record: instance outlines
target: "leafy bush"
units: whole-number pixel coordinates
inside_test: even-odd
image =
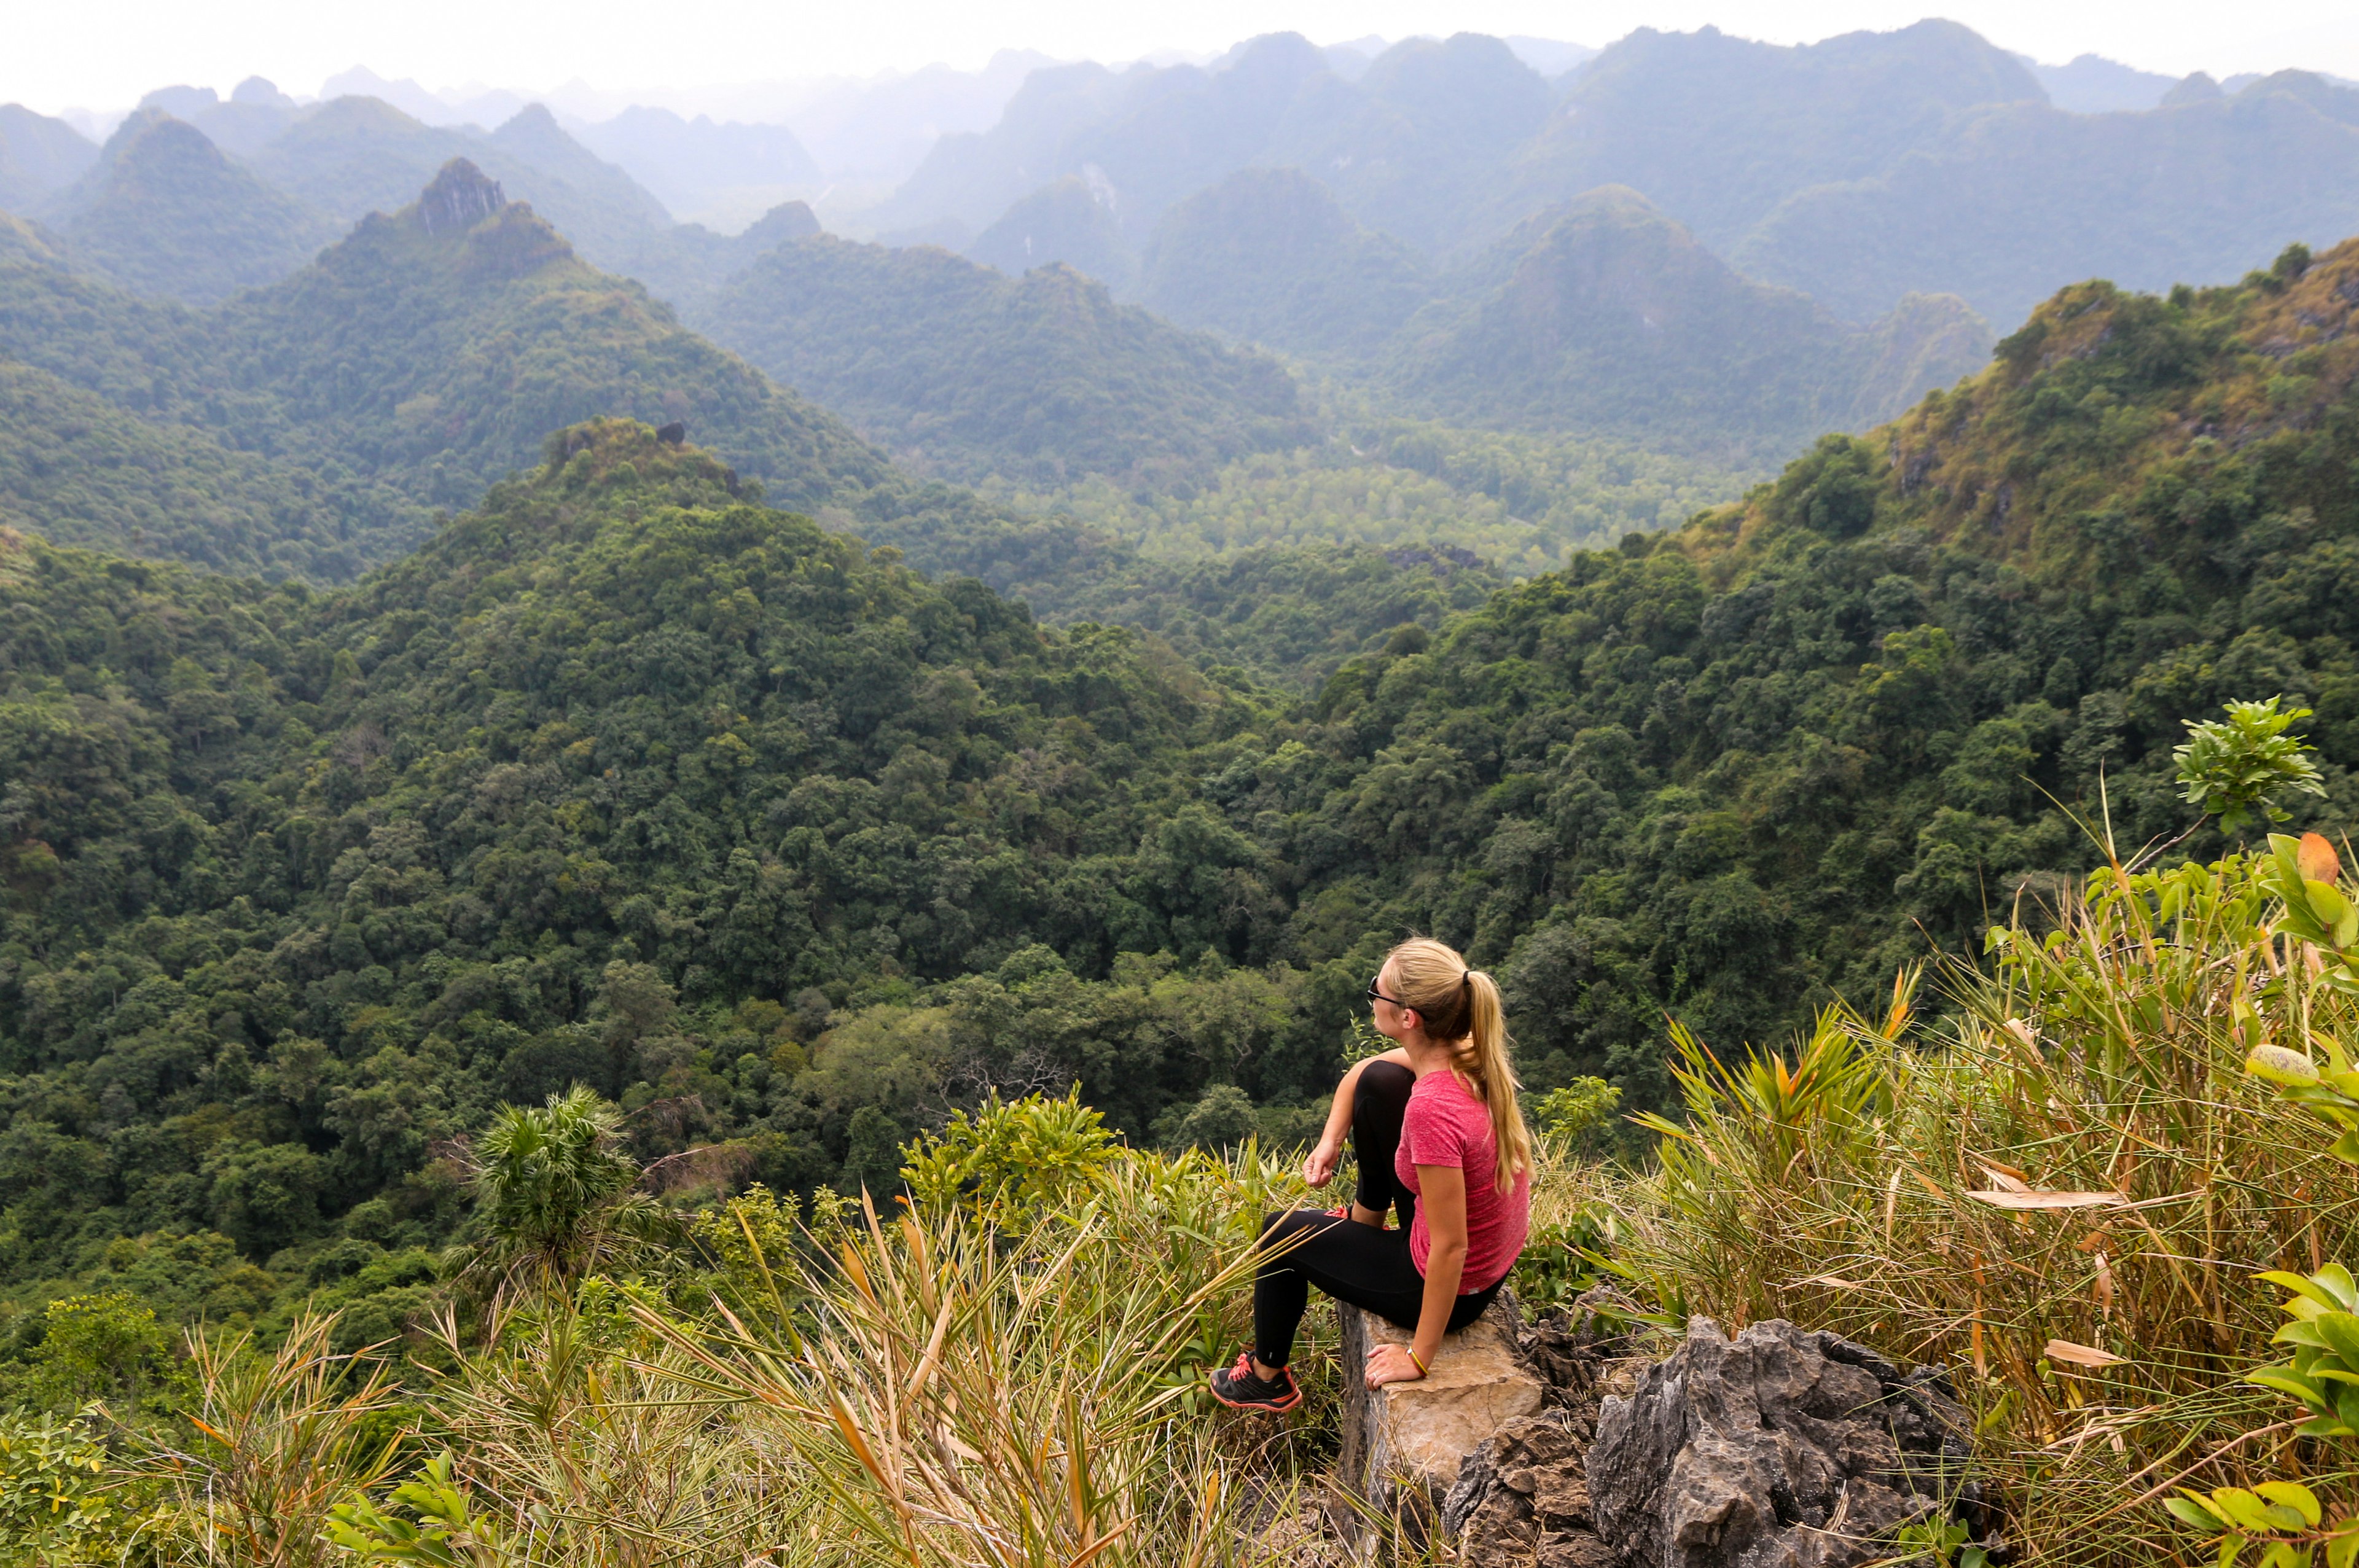
[[[1077,1087],[1060,1100],[1035,1095],[1009,1104],[990,1097],[975,1112],[954,1111],[947,1126],[913,1142],[901,1173],[914,1200],[925,1205],[962,1206],[988,1227],[1013,1229],[1033,1225],[1044,1210],[1064,1207],[1091,1195],[1117,1150],[1100,1113],[1081,1104]]]

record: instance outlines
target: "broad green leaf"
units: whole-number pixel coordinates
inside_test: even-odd
[[[2288,1289],[2329,1310],[2348,1310],[2348,1305],[2341,1297],[2322,1270],[2319,1277],[2304,1276],[2288,1271],[2273,1270],[2260,1272],[2256,1279]]]
[[[2359,1516],[2341,1521],[2338,1530],[2326,1542],[2326,1561],[2329,1568],[2354,1568],[2354,1560],[2359,1560]]]
[[[2326,1403],[2323,1388],[2313,1379],[2304,1378],[2287,1368],[2276,1367],[2255,1370],[2245,1375],[2245,1380],[2286,1393],[2314,1408],[2323,1408]]]
[[[2272,1519],[2270,1509],[2256,1494],[2245,1488],[2230,1487],[2216,1488],[2211,1493],[2212,1503],[2234,1526],[2252,1532],[2268,1533],[2278,1528]]]
[[[2324,1347],[2332,1350],[2348,1364],[2359,1368],[2359,1316],[2346,1311],[2326,1313],[2310,1321],[2309,1327],[2322,1339]]]
[[[2227,1522],[2212,1510],[2200,1494],[2187,1492],[2180,1497],[2164,1499],[2166,1508],[2176,1517],[2191,1527],[2214,1532],[2224,1528]]]
[[[2301,1528],[2315,1528],[2321,1522],[2322,1511],[2317,1498],[2310,1488],[2299,1483],[2281,1480],[2259,1482],[2253,1490],[2273,1504],[2291,1509],[2300,1517]]]
[[[2319,1068],[2307,1055],[2285,1046],[2266,1044],[2254,1048],[2246,1059],[2247,1071],[2270,1082],[2285,1085],[2314,1085],[2320,1080]]]

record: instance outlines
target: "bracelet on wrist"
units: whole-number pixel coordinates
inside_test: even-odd
[[[1407,1347],[1407,1353],[1421,1377],[1430,1376],[1430,1368],[1427,1362],[1419,1357],[1413,1346]]]

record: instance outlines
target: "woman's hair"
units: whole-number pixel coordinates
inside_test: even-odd
[[[1519,1085],[1509,1062],[1509,1038],[1497,987],[1489,974],[1472,970],[1459,952],[1438,941],[1419,936],[1397,946],[1387,957],[1399,1002],[1418,1011],[1426,1038],[1452,1046],[1453,1066],[1472,1079],[1489,1113],[1497,1151],[1495,1186],[1502,1193],[1512,1187],[1516,1173],[1532,1168],[1531,1142],[1516,1101]]]

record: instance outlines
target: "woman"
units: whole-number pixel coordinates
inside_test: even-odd
[[[1255,1289],[1255,1344],[1233,1367],[1211,1375],[1212,1395],[1233,1408],[1283,1412],[1303,1398],[1288,1366],[1310,1284],[1414,1331],[1409,1346],[1382,1345],[1370,1351],[1364,1373],[1368,1388],[1425,1377],[1446,1333],[1469,1324],[1488,1305],[1522,1249],[1528,1225],[1531,1143],[1518,1111],[1499,995],[1494,981],[1440,942],[1419,937],[1393,949],[1367,992],[1376,1029],[1399,1047],[1358,1064],[1343,1077],[1320,1143],[1304,1162],[1305,1180],[1322,1187],[1334,1174],[1347,1130],[1358,1164],[1358,1195],[1349,1210],[1278,1213],[1266,1217]],[[1397,1209],[1400,1227],[1386,1227],[1386,1210]]]

